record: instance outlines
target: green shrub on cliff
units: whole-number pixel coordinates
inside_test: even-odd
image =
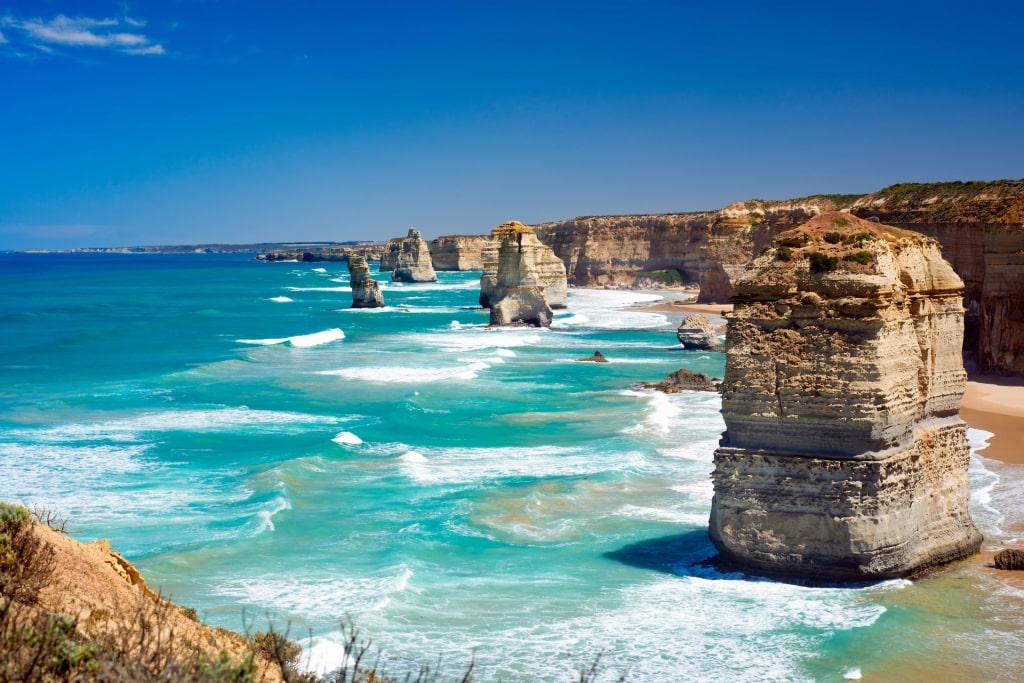
[[[645,271],[641,271],[637,273],[637,281],[641,280],[645,278],[663,286],[680,286],[682,283],[682,278],[677,270],[670,269],[665,270]]]
[[[843,256],[843,261],[855,262],[863,265],[867,265],[874,262],[875,258],[871,252],[863,251],[857,251]]]
[[[813,252],[808,255],[810,266],[811,273],[822,273],[836,270],[839,263],[839,258],[834,256],[829,256],[819,252]]]

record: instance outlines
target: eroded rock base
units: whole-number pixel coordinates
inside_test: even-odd
[[[715,452],[713,477],[716,493],[710,523],[710,536],[724,557],[763,573],[827,580],[872,580],[907,576],[975,553],[983,541],[969,514],[970,488],[964,475],[969,457],[965,423],[955,418],[924,428],[918,426],[912,447],[875,459],[822,458],[722,446]]]

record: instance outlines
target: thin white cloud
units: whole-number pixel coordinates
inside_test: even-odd
[[[45,51],[46,46],[80,47],[110,49],[131,55],[155,55],[166,54],[163,45],[153,42],[146,34],[132,30],[119,30],[124,28],[135,29],[145,25],[145,21],[129,18],[107,18],[71,17],[61,14],[50,20],[37,18],[21,20],[8,16],[4,17],[0,23],[19,32],[25,42]]]
[[[4,36],[2,32],[0,32],[0,44],[3,44],[8,42],[6,38]]]

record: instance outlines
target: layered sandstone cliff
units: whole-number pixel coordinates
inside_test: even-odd
[[[982,540],[970,517],[966,428],[958,415],[965,379],[960,353],[962,341],[962,282],[942,256],[937,242],[915,233],[862,220],[840,213],[827,213],[781,235],[736,283],[735,310],[730,314],[722,410],[727,430],[716,453],[710,535],[723,555],[763,572],[831,579],[870,579],[905,575],[973,553]]]
[[[483,270],[483,252],[492,242],[491,237],[486,235],[455,235],[439,237],[429,242],[429,249],[434,271],[470,271]]]
[[[733,282],[744,275],[751,260],[771,243],[772,237],[824,211],[847,210],[857,216],[920,232],[939,240],[944,255],[965,282],[966,329],[965,348],[977,351],[979,367],[985,371],[1024,375],[1024,284],[1024,180],[1010,181],[894,185],[869,195],[820,195],[785,201],[746,200],[715,211],[673,214],[587,217],[535,226],[539,237],[564,261],[570,284],[582,287],[632,287],[643,271],[675,269],[683,282],[699,282],[701,303],[726,303],[734,292]]]
[[[976,351],[979,368],[983,371],[1024,375],[1024,180],[1010,181],[895,185],[863,197],[854,203],[850,210],[854,215],[921,232],[940,241],[944,255],[965,283],[965,305],[967,309],[965,348]]]
[[[429,246],[417,229],[410,228],[407,235],[399,244],[392,274],[392,280],[398,282],[435,282],[437,278],[430,257]],[[391,242],[389,242],[389,259],[391,252]]]
[[[497,246],[495,256],[493,273],[485,269],[481,282],[481,302],[486,298],[490,309],[490,324],[496,326],[523,324],[538,326],[550,326],[554,308],[564,308],[567,304],[566,279],[564,267],[550,249],[538,240],[532,229],[514,221],[502,225],[492,231],[492,238]],[[486,296],[482,289],[488,282]],[[488,254],[488,265],[492,262]]]
[[[363,255],[353,254],[348,258],[348,265],[350,276],[350,283],[353,299],[352,308],[375,308],[384,306],[384,300],[378,282],[370,277],[370,270],[366,259]]]

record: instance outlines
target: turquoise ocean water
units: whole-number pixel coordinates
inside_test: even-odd
[[[712,453],[722,428],[717,394],[668,395],[629,388],[682,367],[721,376],[723,355],[681,351],[673,331],[680,320],[623,307],[658,297],[650,293],[574,290],[551,330],[485,329],[487,314],[477,306],[479,273],[439,273],[439,283],[397,286],[381,276],[387,309],[353,311],[345,264],[261,263],[242,255],[0,254],[0,499],[58,509],[85,540],[107,537],[164,595],[197,609],[204,621],[238,630],[288,624],[305,646],[309,667],[326,669],[339,662],[340,622],[347,617],[385,651],[392,672],[437,661],[455,673],[475,655],[479,681],[568,681],[599,653],[609,681],[624,671],[629,681],[1017,680],[1024,663],[1024,591],[969,562],[919,582],[891,581],[867,587],[809,588],[718,573],[699,563],[714,553],[706,535]],[[975,457],[971,472],[975,518],[993,545],[1008,543],[1021,528],[1022,469]],[[575,362],[597,350],[612,360],[607,365]]]

